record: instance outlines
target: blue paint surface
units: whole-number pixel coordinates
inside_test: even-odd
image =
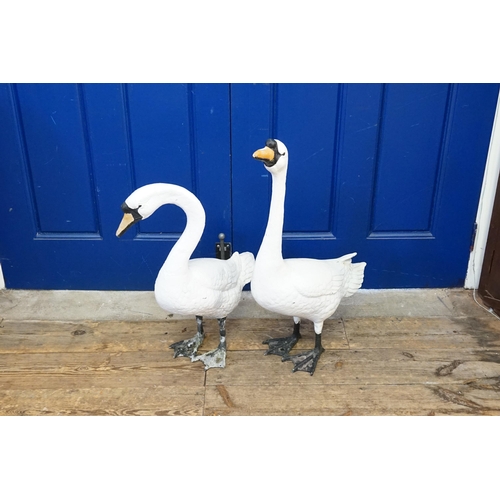
[[[232,122],[234,243],[254,252],[258,251],[267,221],[270,194],[269,177],[261,177],[265,170],[251,158],[251,153],[273,135],[287,144],[289,156],[283,249],[284,257],[334,258],[353,251],[358,252],[357,261],[366,261],[364,288],[437,287],[462,286],[465,278],[472,232],[477,208],[499,88],[497,84],[426,85],[393,84],[389,85],[366,84],[299,86],[279,85],[257,86],[241,84],[232,87]],[[244,195],[246,187],[252,196]]]
[[[129,194],[144,182],[173,182],[195,191],[207,211],[207,223],[204,234],[194,257],[213,255],[219,232],[231,233],[229,90],[227,85],[118,85],[106,84],[23,86],[2,84],[0,88],[0,123],[4,133],[0,134],[1,190],[0,210],[3,220],[0,230],[0,254],[7,288],[152,290],[157,273],[184,226],[185,215],[177,206],[164,206],[150,219],[118,239],[115,233],[122,216],[120,206]],[[53,136],[55,126],[51,118],[53,109],[64,110],[65,120],[54,119],[62,131],[56,143],[67,152],[66,163],[51,162],[44,166],[48,147],[42,143]],[[32,196],[30,172],[41,181],[41,195]],[[68,104],[68,96],[80,94],[79,106]],[[36,213],[42,214],[42,229],[49,229],[51,233],[41,233]],[[65,219],[79,221],[74,228],[66,227]]]
[[[270,174],[251,156],[270,136],[283,140],[289,149],[290,161],[288,174],[283,251],[285,257],[333,258],[356,250],[356,260],[368,262],[363,288],[462,286],[465,276],[471,238],[498,93],[498,84],[281,84],[277,85],[223,84],[88,84],[0,85],[0,259],[8,288],[152,290],[158,270],[185,224],[185,216],[178,207],[166,206],[118,240],[114,234],[121,217],[120,204],[138,186],[152,182],[173,182],[196,192],[207,212],[207,227],[194,257],[213,256],[218,234],[224,232],[235,250],[257,252],[266,227],[271,191]]]

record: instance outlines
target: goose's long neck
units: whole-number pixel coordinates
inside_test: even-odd
[[[205,212],[201,203],[193,194],[186,190],[182,189],[173,197],[165,197],[162,205],[169,203],[177,205],[185,212],[187,220],[185,228],[182,234],[170,252],[159,273],[167,271],[182,272],[187,271],[189,260],[200,240],[204,230],[205,224]]]
[[[282,253],[282,239],[284,219],[284,207],[286,187],[286,171],[282,171],[272,176],[272,192],[269,215],[268,222],[265,233],[258,255],[270,262],[275,262],[283,260]]]

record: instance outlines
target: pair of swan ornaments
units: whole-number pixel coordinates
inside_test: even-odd
[[[342,298],[354,294],[363,282],[365,263],[351,263],[356,252],[336,259],[323,260],[311,259],[282,259],[282,239],[288,150],[280,140],[268,139],[265,147],[256,151],[252,157],[263,162],[265,167],[272,175],[272,193],[268,224],[256,260],[250,252],[234,253],[228,261],[212,258],[189,259],[202,236],[205,224],[205,212],[199,200],[191,192],[177,185],[160,183],[143,186],[132,193],[121,206],[124,216],[116,234],[120,236],[135,223],[148,217],[164,204],[175,204],[185,211],[187,219],[185,230],[172,249],[161,269],[155,283],[155,297],[160,307],[172,313],[197,316],[197,332],[194,337],[171,345],[174,350],[174,357],[183,356],[202,361],[206,369],[225,366],[226,352],[226,318],[239,303],[244,285],[250,282],[253,297],[260,306],[273,312],[293,317],[294,327],[292,336],[264,341],[269,347],[265,354],[281,355],[283,361],[291,360],[294,364],[293,371],[305,371],[313,375],[322,352],[321,335],[324,321],[334,313]],[[217,349],[198,356],[197,351],[204,339],[203,317],[216,318],[219,323],[220,342]],[[288,354],[300,338],[300,325],[301,317],[313,321],[316,335],[315,346],[312,350],[294,355]]]

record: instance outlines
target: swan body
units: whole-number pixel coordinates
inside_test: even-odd
[[[178,273],[169,265],[164,265],[161,269],[156,280],[154,290],[156,299],[160,307],[170,312],[183,315],[199,315],[209,318],[220,318],[228,316],[240,302],[242,289],[251,279],[253,264],[253,255],[247,252],[242,254],[234,252],[229,260],[223,260],[212,258],[205,258],[193,259],[189,261],[187,272]]]
[[[270,267],[265,263],[265,252],[256,263],[255,274],[251,284],[253,298],[264,308],[280,314],[304,318],[316,323],[323,321],[334,313],[343,297],[347,297],[353,294],[361,285],[363,277],[360,267],[355,267],[351,260],[357,253],[352,253],[336,259],[321,260],[311,259],[284,259],[279,265]]]
[[[229,260],[210,258],[190,259],[200,240],[205,226],[205,212],[201,203],[193,193],[178,185],[162,183],[155,183],[138,188],[121,204],[124,215],[116,234],[120,236],[135,223],[148,217],[164,204],[173,204],[178,206],[185,212],[187,220],[185,229],[167,257],[156,278],[154,289],[155,297],[159,306],[171,313],[196,316],[198,325],[197,334],[191,339],[175,343],[171,346],[175,351],[175,356],[189,356],[192,361],[199,360],[204,362],[206,368],[225,366],[225,319],[239,303],[244,285],[250,282],[254,266],[254,257],[249,251],[241,254],[235,251]],[[221,340],[218,349],[197,357],[195,355],[204,338],[202,317],[218,319]]]
[[[362,285],[366,263],[351,263],[356,253],[347,254],[339,258],[322,260],[305,258],[291,259],[282,259],[282,239],[284,216],[284,206],[286,187],[286,176],[288,165],[288,150],[281,141],[270,139],[266,143],[266,147],[255,152],[254,158],[263,161],[266,169],[272,174],[272,195],[269,216],[265,234],[256,258],[251,287],[252,294],[257,303],[266,309],[284,315],[293,316],[295,325],[293,336],[280,339],[272,339],[265,341],[270,347],[266,354],[274,354],[281,355],[283,360],[290,360],[294,362],[294,370],[308,371],[312,376],[322,351],[321,336],[324,321],[334,313],[343,297],[352,296]],[[294,356],[288,356],[290,350],[300,338],[300,323],[301,317],[313,321],[316,335],[316,346],[312,351]]]

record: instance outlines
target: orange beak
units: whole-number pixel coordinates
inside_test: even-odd
[[[270,161],[274,159],[274,151],[268,147],[267,146],[263,148],[258,150],[253,153],[253,158],[260,160],[268,160]]]

